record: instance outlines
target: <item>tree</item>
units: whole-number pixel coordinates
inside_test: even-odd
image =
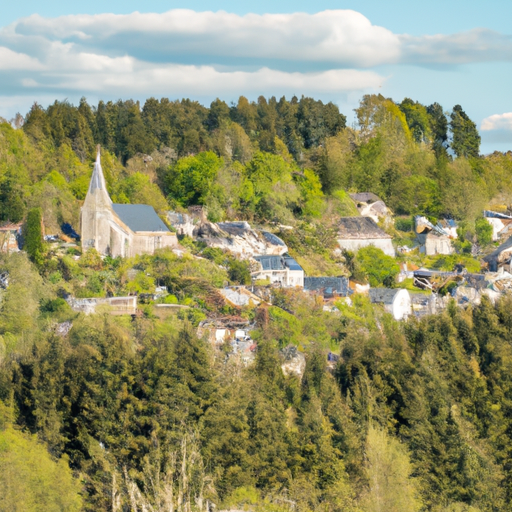
[[[27,218],[24,239],[25,237],[24,247],[32,261],[38,265],[43,264],[45,249],[44,251],[44,246],[42,228],[42,212],[40,208],[35,208],[29,211]]]
[[[452,134],[452,138],[450,146],[454,152],[458,157],[471,158],[469,157],[477,158],[479,155],[479,151],[481,138],[476,127],[476,124],[469,118],[460,105],[455,105],[450,116],[450,129]]]
[[[392,257],[385,254],[382,250],[372,246],[360,248],[356,257],[360,265],[361,270],[367,275],[369,282],[372,287],[385,286],[392,287],[399,272],[399,266]]]
[[[391,437],[382,429],[370,425],[367,436],[366,445],[366,475],[369,486],[368,492],[363,502],[363,511],[368,512],[415,512],[420,510],[422,506],[419,496],[419,486],[417,480],[412,477],[413,470],[406,450],[397,439]]]
[[[475,222],[475,229],[478,243],[481,245],[487,245],[492,242],[493,230],[492,226],[489,223],[486,218],[478,218]]]

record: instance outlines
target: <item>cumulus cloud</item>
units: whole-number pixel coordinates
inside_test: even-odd
[[[191,10],[177,9],[161,14],[145,14],[136,12],[128,15],[103,14],[97,15],[76,15],[47,19],[34,15],[20,20],[0,33],[0,41],[8,40],[14,45],[25,43],[31,38],[72,42],[84,51],[90,50],[111,53],[125,53],[149,60],[176,60],[184,57],[205,59],[204,63],[227,58],[236,59],[308,62],[322,62],[344,67],[367,67],[396,61],[400,54],[400,42],[399,37],[383,27],[375,26],[362,14],[349,10],[322,11],[316,14],[297,13],[285,14],[249,14],[242,16],[225,12],[196,12]]]
[[[512,111],[511,113],[495,114],[488,117],[483,120],[481,124],[481,131],[502,130],[512,130]]]
[[[16,52],[6,47],[0,46],[0,70],[37,70],[43,67],[38,60],[25,54]]]
[[[125,96],[220,96],[246,94],[311,94],[335,99],[378,89],[387,79],[379,73],[377,66],[408,64],[430,65],[435,64],[452,65],[493,60],[512,60],[512,43],[510,37],[487,30],[479,29],[459,34],[416,37],[394,33],[384,27],[373,25],[363,14],[350,10],[333,10],[310,14],[304,13],[248,15],[241,16],[225,12],[198,12],[178,8],[162,14],[133,13],[126,15],[103,14],[65,16],[48,19],[35,14],[0,29],[0,89],[4,95],[41,97],[53,93],[118,97]]]
[[[23,84],[31,88],[70,91],[84,91],[108,94],[130,95],[210,95],[213,91],[228,94],[272,92],[277,95],[328,93],[334,94],[379,87],[385,79],[373,71],[345,70],[332,70],[314,73],[290,73],[263,68],[254,72],[240,71],[219,71],[211,66],[169,65],[156,66],[123,57],[126,67],[114,73],[105,70],[92,73],[68,72],[60,74],[57,81],[48,80],[48,75],[41,74],[38,81],[31,79]]]

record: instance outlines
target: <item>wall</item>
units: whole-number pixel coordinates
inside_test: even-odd
[[[396,294],[390,309],[386,308],[393,316],[397,320],[401,320],[405,318],[411,314],[412,310],[412,303],[410,295],[408,291],[404,289],[400,289]]]
[[[337,239],[338,243],[341,248],[353,252],[357,252],[361,248],[369,246],[374,246],[382,250],[386,254],[393,257],[395,256],[395,250],[392,243],[392,239],[386,239]]]

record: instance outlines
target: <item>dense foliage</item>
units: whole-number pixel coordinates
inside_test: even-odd
[[[28,509],[75,510],[83,503],[85,510],[126,510],[134,494],[137,508],[149,504],[159,510],[182,492],[193,508],[207,500],[233,507],[250,506],[255,510],[289,511],[293,501],[296,511],[369,511],[384,510],[483,511],[506,510],[511,499],[510,446],[510,383],[512,352],[512,302],[507,296],[494,307],[485,299],[480,306],[463,310],[451,305],[446,313],[400,324],[359,296],[352,307],[339,304],[340,315],[324,312],[322,302],[299,291],[276,290],[271,309],[248,309],[237,313],[256,320],[256,329],[252,334],[259,344],[254,365],[247,367],[196,337],[195,326],[201,318],[182,312],[160,318],[148,304],[144,316],[134,319],[110,316],[107,311],[89,317],[73,312],[58,296],[59,288],[72,285],[74,277],[42,277],[22,253],[3,258],[2,267],[10,270],[12,283],[2,297],[0,397],[2,405],[0,427],[1,460],[10,466],[0,477],[10,492],[3,495],[0,509],[8,510],[14,493],[23,491]],[[125,286],[133,282],[150,291],[155,275],[164,280],[182,304],[195,302],[203,312],[216,307],[209,296],[216,279],[208,260],[179,261],[168,251],[127,262],[105,261],[95,271],[92,254],[81,271],[102,275],[123,276],[125,263],[150,279],[145,283],[137,274]],[[282,374],[280,349],[293,344],[307,357],[303,379]],[[328,371],[327,352],[340,353],[340,361]],[[71,321],[69,333],[59,331],[57,327]],[[68,464],[79,480],[71,479]],[[41,461],[34,467],[32,457]]]
[[[489,245],[491,230],[480,217],[483,207],[505,208],[512,200],[512,155],[479,156],[479,137],[474,124],[458,104],[448,115],[437,102],[427,107],[407,98],[399,104],[378,95],[364,97],[357,111],[358,129],[347,128],[338,107],[308,98],[241,100],[230,106],[217,99],[207,108],[193,101],[147,100],[143,106],[131,101],[101,102],[95,107],[57,102],[46,109],[34,104],[21,129],[0,122],[0,220],[25,221],[26,252],[0,256],[0,271],[10,279],[0,294],[0,487],[0,510],[142,510],[204,510],[208,499],[222,508],[280,512],[390,511],[481,512],[508,510],[512,501],[511,424],[512,302],[507,296],[494,306],[484,299],[481,304],[399,324],[364,297],[354,296],[352,306],[338,302],[335,312],[325,311],[323,301],[296,290],[272,290],[272,306],[236,308],[223,300],[218,291],[223,285],[250,283],[250,266],[232,255],[183,237],[183,256],[167,250],[131,259],[111,258],[43,242],[41,214],[46,234],[59,231],[64,223],[79,229],[79,206],[87,191],[96,144],[102,144],[102,163],[109,191],[115,202],[151,204],[159,212],[204,204],[212,221],[246,219],[276,231],[309,275],[348,275],[376,286],[391,286],[399,269],[396,261],[374,248],[343,254],[336,250],[336,227],[340,216],[359,215],[347,192],[373,191],[403,218],[385,228],[406,244],[413,214],[459,219],[458,254],[416,262],[449,271],[458,263],[477,271],[480,264],[470,256],[473,241]],[[223,346],[215,350],[198,334],[197,325],[208,316],[247,320],[256,327],[251,333],[258,346],[254,364],[246,366]],[[91,316],[75,313],[64,299],[68,294],[79,298],[139,294],[140,316],[111,317],[107,306]],[[306,358],[302,379],[282,373],[283,349],[292,345]],[[339,356],[337,363],[326,360],[329,351]],[[164,287],[169,294],[157,297],[157,287]],[[155,302],[178,307],[156,308]]]

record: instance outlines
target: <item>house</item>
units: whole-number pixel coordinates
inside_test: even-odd
[[[392,243],[392,237],[383,231],[371,217],[344,217],[340,219],[337,238],[338,243],[341,248],[348,251],[357,252],[361,247],[374,246],[380,249],[386,254],[395,257],[395,250]]]
[[[441,225],[434,225],[426,218],[422,216],[416,216],[415,219],[417,238],[419,245],[419,251],[429,256],[440,254],[444,254],[448,255],[454,253],[454,249],[452,243],[452,239],[457,237],[449,234],[451,233],[456,235],[456,226],[451,226],[449,222],[446,221],[449,231],[445,230]]]
[[[499,268],[503,268],[508,271],[511,267],[512,249],[512,237],[510,237],[496,249],[488,255],[483,258],[483,260],[488,266],[489,271],[493,272],[497,272]]]
[[[83,251],[93,248],[103,255],[130,257],[140,254],[153,254],[156,249],[167,247],[178,247],[176,233],[172,234],[150,205],[113,204],[107,190],[100,160],[100,151],[98,145],[98,153],[88,191],[81,212],[81,238]]]
[[[390,217],[391,212],[380,198],[376,195],[370,192],[362,193],[350,194],[351,199],[356,203],[357,210],[361,216],[373,218],[372,219],[376,222],[383,218],[385,219]]]
[[[391,313],[396,320],[402,320],[411,314],[412,308],[411,298],[409,292],[405,289],[370,288],[369,292],[369,296],[372,304],[382,304],[387,312]]]
[[[510,236],[512,233],[510,233],[512,221],[512,217],[508,215],[501,213],[493,211],[484,210],[483,214],[488,223],[492,226],[493,230],[492,240],[495,241]]]
[[[4,222],[0,227],[0,252],[6,253],[19,252],[22,240],[22,222],[14,223],[8,222]]]
[[[261,304],[261,299],[243,286],[232,286],[219,290],[219,292],[226,300],[231,305],[236,307],[255,306]]]
[[[283,287],[304,287],[304,272],[301,266],[291,257],[287,255],[279,256],[260,255],[253,258],[257,262],[258,268],[250,274],[254,280],[269,280],[271,284],[278,283]]]
[[[304,277],[304,291],[314,293],[321,295],[326,299],[337,297],[347,297],[351,292],[348,278],[344,277]]]

